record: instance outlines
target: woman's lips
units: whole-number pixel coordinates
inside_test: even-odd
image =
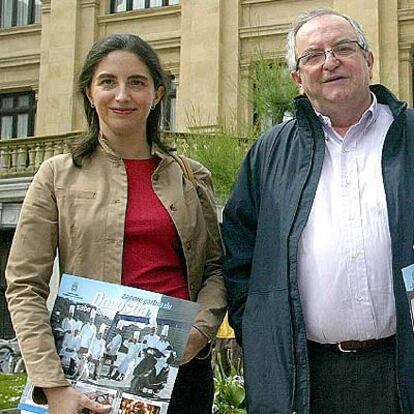
[[[113,113],[124,115],[129,114],[135,111],[135,109],[133,108],[110,108]]]

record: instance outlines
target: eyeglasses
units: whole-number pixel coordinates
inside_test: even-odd
[[[331,53],[333,57],[338,58],[350,57],[355,54],[360,50],[367,50],[357,41],[346,41],[324,51],[322,50],[313,50],[306,53],[298,58],[296,62],[296,70],[299,70],[299,65],[301,62],[302,66],[311,67],[322,65],[325,61],[328,54]]]

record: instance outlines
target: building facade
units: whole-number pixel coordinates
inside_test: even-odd
[[[34,172],[46,157],[68,150],[68,144],[84,127],[82,109],[76,93],[77,75],[86,53],[96,39],[114,32],[130,32],[140,35],[152,45],[159,54],[172,85],[164,109],[164,129],[189,132],[195,129],[213,130],[224,120],[235,123],[248,123],[252,120],[254,109],[249,98],[253,88],[250,75],[252,64],[258,57],[283,59],[285,38],[290,23],[297,14],[318,7],[331,7],[354,17],[365,27],[375,57],[374,82],[384,83],[398,96],[412,105],[413,97],[412,65],[414,40],[414,0],[63,0],[0,0],[0,319],[0,337],[11,335],[4,300],[4,268],[23,198]]]

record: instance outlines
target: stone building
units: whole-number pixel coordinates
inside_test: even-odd
[[[230,119],[234,123],[251,122],[254,110],[248,98],[253,89],[250,72],[259,50],[263,58],[283,58],[285,37],[290,23],[297,14],[317,7],[328,6],[355,17],[365,28],[375,56],[374,82],[382,82],[411,105],[413,100],[412,61],[414,38],[414,0],[60,0],[0,0],[0,337],[12,335],[4,302],[4,268],[22,201],[33,174],[45,158],[67,150],[69,141],[84,127],[81,107],[75,93],[77,74],[88,49],[97,38],[115,32],[132,32],[140,35],[156,49],[171,80],[172,87],[164,108],[164,129],[191,133],[195,121],[198,129],[214,130],[222,119]]]

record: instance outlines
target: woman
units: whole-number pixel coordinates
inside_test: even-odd
[[[211,190],[210,173],[196,161],[190,161],[197,186],[184,175],[177,159],[161,141],[159,131],[161,103],[166,87],[158,57],[149,45],[136,35],[114,34],[97,42],[89,52],[80,75],[80,86],[88,127],[85,140],[69,154],[59,155],[44,162],[35,177],[26,197],[10,254],[6,275],[8,283],[7,295],[10,311],[29,374],[40,395],[44,390],[51,414],[72,414],[85,407],[97,413],[107,412],[109,408],[93,402],[68,385],[63,375],[53,341],[46,304],[55,253],[58,249],[61,272],[132,286],[199,302],[200,310],[193,324],[173,391],[168,413],[190,413],[197,400],[197,413],[211,413],[213,388],[210,359],[195,358],[214,336],[226,309],[225,291],[221,273],[222,245]]]

